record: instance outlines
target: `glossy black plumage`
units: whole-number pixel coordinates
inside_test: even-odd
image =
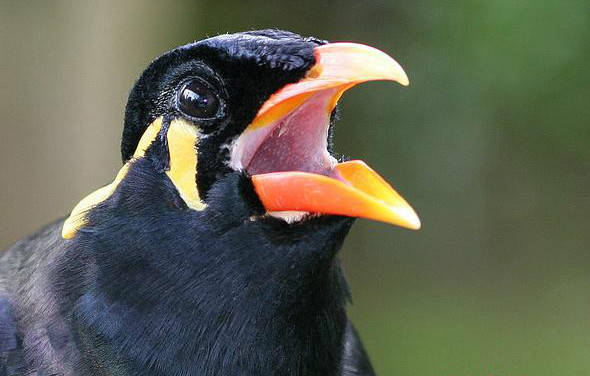
[[[150,65],[131,92],[127,109],[122,145],[123,160],[128,161],[146,127],[161,115],[166,123],[181,115],[170,99],[173,91],[187,75],[204,75],[225,94],[227,116],[210,124],[197,124],[205,135],[198,143],[197,188],[208,205],[204,211],[189,210],[165,172],[168,148],[160,138],[153,141],[143,158],[136,159],[113,195],[89,212],[86,224],[71,241],[62,239],[60,220],[14,246],[3,255],[0,270],[0,375],[323,375],[371,376],[373,372],[358,337],[346,318],[345,307],[350,295],[336,255],[354,219],[331,216],[315,217],[290,225],[276,218],[252,218],[264,212],[247,174],[233,171],[226,166],[227,152],[222,146],[245,129],[265,99],[284,85],[299,80],[313,63],[313,46],[324,42],[278,31],[260,31],[214,38],[175,49]]]

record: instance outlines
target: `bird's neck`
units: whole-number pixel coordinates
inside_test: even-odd
[[[93,230],[80,234],[72,248],[86,255],[82,258],[94,271],[83,281],[73,281],[71,275],[63,278],[79,285],[77,302],[73,307],[71,320],[87,358],[97,363],[109,358],[105,368],[126,369],[125,374],[151,374],[144,371],[150,369],[153,375],[185,374],[296,375],[332,375],[338,369],[346,320],[344,307],[349,294],[336,255],[352,222],[344,218],[315,218],[298,225],[287,225],[277,220],[250,220],[223,218],[224,214],[238,218],[247,214],[242,200],[236,199],[211,204],[207,211],[175,210],[152,212],[149,216],[119,217],[117,213],[128,212],[115,207],[106,207],[89,218]],[[243,189],[237,181],[215,189],[231,191]]]

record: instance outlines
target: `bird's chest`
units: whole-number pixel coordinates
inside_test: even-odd
[[[80,298],[73,321],[80,353],[80,367],[85,375],[286,375],[300,376],[319,375],[325,376],[335,375],[341,360],[343,338],[346,319],[344,308],[332,298],[340,294],[325,279],[317,280],[313,289],[294,285],[295,281],[286,278],[281,282],[264,278],[242,279],[236,277],[212,278],[213,285],[204,281],[194,284],[200,288],[189,289],[181,271],[175,275],[159,274],[155,285],[145,286],[150,276],[144,275],[134,281],[144,281],[134,286],[131,280],[110,294],[88,292]]]
[[[72,309],[70,320],[80,352],[77,368],[85,375],[294,375],[336,375],[340,365],[346,320],[344,305],[347,292],[338,263],[333,256],[338,245],[309,236],[288,236],[292,241],[285,245],[259,240],[265,239],[252,224],[229,230],[213,238],[210,231],[194,233],[203,226],[182,226],[176,219],[174,237],[160,231],[150,231],[161,236],[156,239],[152,236],[127,242],[123,232],[80,243],[76,254],[86,251],[87,257],[82,259],[85,269],[93,265],[90,279],[81,284],[65,274],[55,277],[73,286],[85,286],[69,293],[80,296],[67,310]],[[326,231],[315,236],[334,237]],[[108,231],[124,231],[110,226]]]
[[[120,321],[121,331],[115,334],[105,327],[117,325],[116,319],[100,324],[103,328],[96,326],[77,326],[77,337],[81,354],[79,369],[86,375],[249,375],[255,376],[276,375],[308,376],[313,375],[336,375],[341,359],[345,320],[344,310],[313,309],[303,303],[301,308],[292,307],[292,312],[265,312],[265,309],[252,307],[243,311],[204,313],[199,317],[194,316],[192,322],[186,321],[180,316],[161,313],[159,318],[146,319],[132,318]]]

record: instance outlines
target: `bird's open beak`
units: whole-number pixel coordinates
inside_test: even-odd
[[[336,103],[344,91],[359,83],[374,80],[389,80],[398,82],[405,86],[409,84],[408,78],[399,64],[386,54],[374,48],[354,43],[334,43],[315,47],[316,63],[309,71],[305,78],[296,83],[287,85],[274,94],[263,104],[256,117],[235,144],[232,153],[232,164],[250,172],[255,189],[265,208],[270,212],[296,211],[368,218],[412,229],[420,229],[420,220],[409,204],[381,177],[363,162],[358,160],[339,163],[327,152],[327,140],[330,117]]]

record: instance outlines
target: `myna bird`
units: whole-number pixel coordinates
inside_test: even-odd
[[[0,270],[0,375],[167,375],[307,375],[374,375],[373,370],[355,330],[347,319],[345,310],[350,294],[336,255],[356,216],[416,229],[421,225],[416,214],[388,183],[361,161],[337,157],[332,150],[333,113],[342,93],[357,83],[373,80],[390,80],[408,85],[404,71],[391,57],[376,49],[355,43],[331,43],[274,29],[217,36],[176,48],[152,62],[132,88],[126,109],[121,148],[124,165],[111,183],[82,199],[67,219],[59,220],[13,246],[2,256]]]

